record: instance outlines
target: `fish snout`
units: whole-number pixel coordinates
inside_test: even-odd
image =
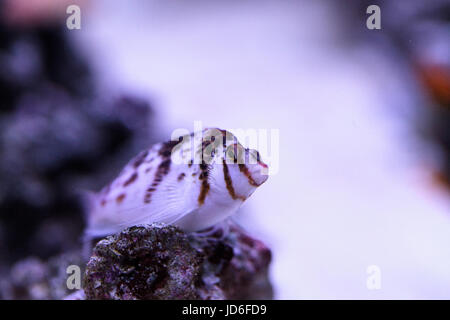
[[[259,161],[255,164],[249,165],[249,171],[251,179],[252,179],[257,186],[259,186],[265,182],[268,178],[269,177],[268,170],[269,169],[267,164],[266,164],[261,161]]]

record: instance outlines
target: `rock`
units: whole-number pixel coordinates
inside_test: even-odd
[[[98,242],[87,265],[84,283],[86,299],[272,299],[272,288],[268,278],[268,269],[271,258],[270,250],[261,242],[250,237],[241,229],[233,225],[224,240],[188,235],[175,227],[153,225],[132,227]]]

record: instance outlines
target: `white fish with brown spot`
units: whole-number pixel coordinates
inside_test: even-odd
[[[261,185],[268,179],[268,167],[261,160],[257,151],[244,148],[229,131],[211,128],[198,133],[180,137],[178,141],[172,141],[156,144],[148,150],[142,152],[129,162],[116,179],[98,193],[91,193],[87,198],[87,227],[85,233],[88,239],[97,238],[116,233],[127,227],[143,224],[160,223],[175,225],[188,232],[199,231],[215,225],[235,213],[245,200]]]

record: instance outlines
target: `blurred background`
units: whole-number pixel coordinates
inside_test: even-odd
[[[208,127],[279,130],[279,168],[242,208],[235,218],[250,232],[267,243],[273,252],[271,277],[277,299],[450,299],[450,4],[446,1],[351,1],[255,1],[110,0],[80,1],[0,0],[0,295],[2,299],[50,297],[18,288],[29,276],[27,265],[37,266],[54,256],[78,248],[84,224],[76,192],[81,189],[100,190],[134,154],[156,142],[167,140],[176,128],[194,129],[194,120]],[[81,30],[66,29],[66,7],[77,3],[81,9]],[[381,7],[381,30],[368,30],[366,8],[373,3]],[[375,265],[380,269],[381,288],[374,290],[367,288],[368,266]]]

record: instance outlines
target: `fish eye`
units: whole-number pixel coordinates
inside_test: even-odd
[[[227,160],[229,161],[233,161],[229,163],[245,163],[244,160],[246,150],[244,149],[242,145],[236,144],[234,144],[227,147],[226,152]]]

